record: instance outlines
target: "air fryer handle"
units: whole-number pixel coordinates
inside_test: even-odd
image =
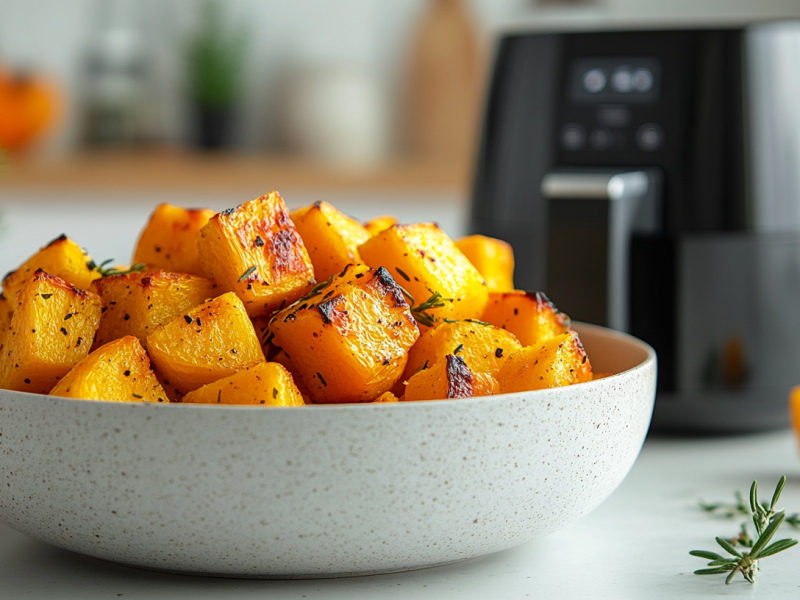
[[[618,170],[552,171],[543,178],[540,186],[542,195],[549,199],[548,266],[546,291],[554,295],[556,303],[563,296],[566,311],[570,313],[570,305],[575,306],[573,317],[580,320],[590,320],[626,332],[629,325],[629,270],[631,237],[635,233],[656,234],[661,228],[660,218],[661,172],[655,168],[635,171],[622,171]],[[592,274],[585,278],[593,288],[587,289],[587,281],[580,281],[579,269],[573,267],[583,260],[580,253],[589,261],[593,258],[601,263],[605,281],[592,281]],[[599,315],[590,309],[605,305],[604,315]],[[551,238],[573,236],[569,243]],[[581,252],[575,253],[574,248],[580,248]]]

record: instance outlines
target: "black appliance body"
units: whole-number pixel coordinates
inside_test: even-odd
[[[800,381],[800,50],[800,24],[780,23],[685,29],[513,33],[500,38],[489,92],[473,194],[471,231],[508,240],[517,255],[516,287],[544,291],[571,318],[625,330],[653,345],[659,357],[659,377],[654,428],[730,432],[775,428],[787,425],[787,393]]]

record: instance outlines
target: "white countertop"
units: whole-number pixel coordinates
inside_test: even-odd
[[[727,597],[799,598],[800,594],[800,549],[795,548],[765,560],[756,584],[752,586],[739,577],[729,586],[724,586],[724,576],[694,576],[692,570],[706,566],[703,560],[687,555],[690,549],[715,550],[714,536],[734,536],[739,522],[708,516],[697,508],[697,499],[730,501],[736,488],[746,493],[753,478],[758,478],[762,497],[769,497],[782,473],[790,478],[779,505],[789,512],[800,511],[800,463],[796,441],[789,431],[751,436],[707,439],[650,439],[635,466],[618,490],[594,512],[550,536],[504,552],[448,566],[391,575],[308,581],[259,581],[214,579],[157,573],[119,566],[48,546],[0,525],[0,596],[3,600],[30,599],[86,600],[122,598],[126,600],[193,599],[324,599],[425,598],[469,600],[528,598],[657,599]],[[800,532],[784,526],[779,537],[800,537]]]

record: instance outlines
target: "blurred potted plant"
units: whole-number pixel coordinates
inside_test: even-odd
[[[204,148],[219,148],[227,144],[233,115],[241,90],[241,83],[247,47],[247,36],[243,27],[233,28],[226,22],[222,3],[208,0],[203,6],[198,30],[188,46],[188,62],[190,97],[196,117],[199,145]]]

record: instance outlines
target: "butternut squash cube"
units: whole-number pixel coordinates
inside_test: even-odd
[[[532,346],[567,332],[570,328],[570,322],[569,317],[559,311],[546,295],[540,292],[527,292],[516,290],[511,292],[497,293],[490,293],[488,302],[481,319],[499,328],[506,329],[515,335],[523,346]]]
[[[391,403],[400,401],[398,397],[390,391],[387,391],[380,396],[374,400],[374,403]]]
[[[396,217],[389,215],[380,215],[382,216],[375,217],[366,222],[364,226],[371,237],[381,232],[398,223],[398,221]]]
[[[272,359],[272,361],[282,365],[292,376],[294,381],[304,398],[310,398],[311,394],[295,364],[284,350],[278,348],[277,351]]]
[[[88,355],[100,321],[103,304],[101,298],[93,293],[78,289],[59,278],[37,270],[28,284],[16,296],[16,306],[0,357],[0,388],[5,389],[46,394],[77,364]]]
[[[276,191],[234,208],[218,213],[201,229],[198,243],[204,270],[225,292],[235,292],[242,301],[251,317],[269,314],[289,304],[307,292],[315,283],[313,267],[301,237],[296,230],[282,199]]]
[[[207,384],[231,375],[239,370],[265,360],[252,324],[241,302],[234,293],[226,293],[193,309],[163,325],[147,336],[147,349],[162,376],[184,394]]]
[[[171,403],[181,403],[184,395],[178,388],[171,384],[170,380],[160,373],[160,372],[155,364],[151,362],[151,368],[159,383],[166,393],[168,398]]]
[[[424,331],[410,351],[403,379],[408,380],[426,365],[433,366],[450,354],[456,355],[463,359],[472,371],[495,375],[502,365],[512,353],[523,347],[512,333],[475,320],[466,320],[455,322],[444,322]]]
[[[198,232],[216,213],[209,209],[188,209],[164,203],[156,207],[140,235],[133,258],[133,263],[142,263],[154,268],[170,272],[184,273],[203,276],[204,272],[201,264],[197,243]]]
[[[13,306],[2,293],[0,296],[0,348],[4,344],[10,327],[13,310]]]
[[[441,305],[426,311],[435,320],[447,318],[454,320],[479,317],[484,310],[487,300],[487,288],[481,275],[439,226],[431,222],[411,225],[395,225],[374,236],[359,248],[363,260],[371,267],[385,267],[412,296],[417,307],[429,300],[434,293],[441,293]],[[420,321],[428,326],[432,323]]]
[[[205,385],[185,395],[182,403],[250,405],[257,405],[283,407],[288,406],[305,406],[304,400],[296,386],[290,373],[280,364],[263,362],[241,370],[230,376]]]
[[[513,280],[514,266],[513,248],[505,241],[481,235],[471,235],[456,241],[458,247],[470,261],[484,278],[489,292],[505,292],[514,290]]]
[[[62,235],[43,247],[16,269],[5,276],[2,283],[4,294],[9,301],[13,303],[18,292],[29,283],[36,270],[40,269],[82,290],[89,290],[91,282],[101,276],[93,267],[92,258],[84,250],[68,237]]]
[[[364,226],[326,202],[318,201],[312,205],[295,211],[290,214],[292,220],[305,245],[312,263],[316,279],[322,281],[341,271],[346,265],[362,263],[357,247],[371,237]]]
[[[590,362],[576,332],[570,331],[533,346],[526,347],[511,355],[497,374],[501,393],[508,393],[559,387],[592,380],[592,371]]]
[[[94,347],[99,347],[115,339],[129,335],[135,336],[142,344],[146,344],[146,336],[160,326],[183,314],[207,300],[217,295],[215,284],[208,279],[183,273],[169,273],[162,271],[144,272],[105,277],[93,282],[92,289],[102,297],[106,307],[97,334]]]
[[[313,402],[321,403],[370,402],[389,390],[402,374],[406,364],[408,350],[418,338],[419,332],[402,292],[385,268],[371,269],[364,265],[349,265],[341,274],[334,276],[329,284],[317,286],[312,294],[273,316],[270,327],[274,335],[274,343],[288,353],[308,388]]]
[[[90,400],[101,400],[121,402],[169,402],[168,397],[150,367],[150,361],[146,352],[135,336],[125,336],[100,347],[91,353],[67,373],[50,392],[50,396],[56,396]]]
[[[498,383],[492,375],[487,373],[475,373],[467,365],[464,359],[459,356],[448,354],[444,359],[426,369],[422,369],[409,379],[405,394],[405,401],[434,400],[466,398],[498,394]]]

